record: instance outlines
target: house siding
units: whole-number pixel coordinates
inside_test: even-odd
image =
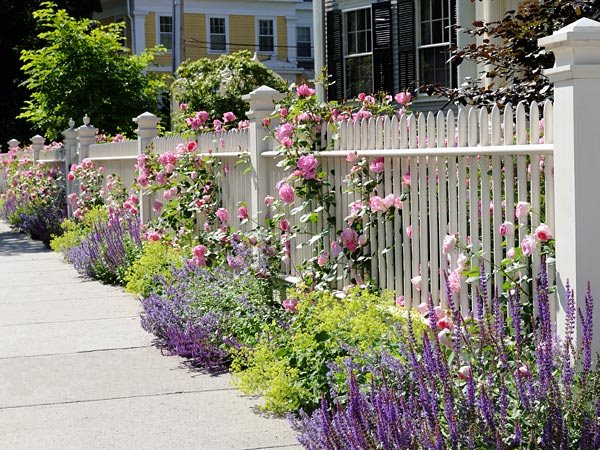
[[[206,14],[186,13],[184,17],[184,37],[185,43],[184,54],[184,58],[194,60],[206,57],[208,53],[206,47],[209,45],[205,42],[208,41],[206,30]]]
[[[288,55],[287,42],[287,21],[285,17],[277,17],[277,50],[278,58],[281,60],[286,60]]]
[[[232,44],[229,51],[233,52],[246,49],[254,52],[256,43],[255,32],[255,17],[246,15],[229,15],[229,39]]]

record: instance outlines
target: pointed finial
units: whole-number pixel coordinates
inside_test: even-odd
[[[75,122],[71,117],[68,122],[69,128],[74,128],[75,124]]]
[[[85,116],[83,118],[83,122],[85,126],[89,126],[90,123],[90,119],[86,113]]]

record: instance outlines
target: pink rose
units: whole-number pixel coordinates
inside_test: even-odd
[[[288,184],[287,182],[283,182],[279,187],[278,189],[278,193],[282,201],[287,204],[291,204],[294,200],[294,197],[295,193],[293,187]]]
[[[182,103],[179,105],[180,111],[186,111],[187,109],[187,105],[186,103]]]
[[[382,198],[378,196],[374,196],[369,200],[369,204],[372,210],[376,212],[384,212],[388,209],[385,206]]]
[[[70,181],[71,182],[75,180],[75,174],[71,171],[70,171],[67,176],[68,181]]]
[[[460,292],[461,286],[461,278],[460,271],[463,269],[458,268],[457,269],[451,272],[450,273],[448,277],[448,282],[450,290],[452,293],[457,294]]]
[[[275,200],[273,196],[267,195],[264,199],[264,204],[268,206],[271,206]]]
[[[453,322],[451,318],[447,316],[439,319],[436,324],[438,328],[443,329],[449,329],[449,330],[453,329]]]
[[[527,366],[525,365],[521,365],[514,371],[514,375],[517,377],[526,377],[530,376],[530,372]]]
[[[371,162],[370,166],[370,170],[375,173],[379,173],[383,172],[384,168],[384,158],[382,157],[377,157]]]
[[[406,226],[406,233],[409,239],[413,238],[412,237],[412,227],[410,224],[407,228]]]
[[[163,203],[157,200],[154,200],[152,203],[152,208],[154,212],[160,212],[163,206]]]
[[[404,308],[405,306],[405,297],[402,295],[401,295],[397,297],[396,302],[395,302],[397,307]]]
[[[159,241],[161,238],[161,234],[155,231],[149,231],[146,236],[148,241],[153,242]]]
[[[417,308],[418,312],[422,315],[426,315],[429,311],[429,307],[427,303],[422,302],[422,303],[417,306]],[[412,283],[412,280],[411,281]]]
[[[448,235],[444,237],[443,241],[442,250],[443,254],[447,255],[452,252],[455,248],[456,244],[456,239],[455,235]]]
[[[521,244],[521,248],[525,256],[530,256],[533,252],[535,250],[536,244],[536,240],[534,236],[530,235],[526,235],[522,241]]]
[[[196,150],[198,146],[196,141],[189,141],[186,145],[186,149],[188,152],[192,152]]]
[[[226,123],[236,120],[236,117],[234,113],[232,112],[225,112],[223,116],[223,122]]]
[[[341,253],[343,249],[337,241],[333,241],[332,243],[331,241],[330,248],[332,253],[332,257],[335,258],[337,258]]]
[[[346,228],[341,232],[340,236],[342,240],[344,246],[350,250],[350,252],[354,252],[359,248],[358,235],[356,231],[350,228]]]
[[[229,212],[224,208],[219,208],[215,213],[217,217],[218,217],[222,224],[227,224],[229,220]]]
[[[347,162],[354,163],[358,157],[357,153],[356,151],[352,151],[347,154],[346,159]]]
[[[420,291],[421,290],[422,276],[416,276],[411,279],[411,283],[412,283],[416,290]]]
[[[507,252],[507,258],[512,259],[514,259],[516,255],[516,251],[514,247],[511,247]]]
[[[320,267],[324,267],[329,261],[329,255],[327,251],[322,251],[319,255],[317,259],[317,262]]]
[[[271,119],[267,117],[263,119],[262,123],[264,127],[269,127],[271,122]]]
[[[411,94],[409,92],[405,91],[406,92],[401,92],[395,95],[394,99],[395,99],[397,103],[404,106],[410,102],[412,98]]]
[[[395,198],[393,194],[388,194],[382,201],[385,208],[388,209],[395,206]]]
[[[521,201],[517,203],[515,210],[515,216],[519,219],[525,218],[530,212],[531,208],[531,207],[530,203],[522,201]]]
[[[549,240],[552,236],[551,232],[547,224],[540,224],[535,230],[534,232],[535,236],[540,242],[544,242]]]
[[[290,224],[288,220],[284,219],[280,221],[279,225],[281,230],[285,232],[290,230]]]
[[[297,165],[301,172],[301,175],[306,179],[314,179],[316,176],[316,170],[319,164],[317,159],[311,154],[307,155],[302,155],[298,160]]]
[[[291,148],[293,146],[293,142],[291,138],[287,137],[283,137],[281,140],[281,145],[287,148]]]
[[[505,222],[499,226],[499,233],[501,237],[509,236],[514,234],[514,224],[511,222]]]
[[[244,206],[240,206],[238,210],[238,216],[240,220],[244,220],[248,219],[249,215],[248,216],[248,211],[247,207]]]
[[[298,86],[296,90],[298,96],[301,97],[306,97],[304,98],[310,97],[315,94],[315,90],[307,86],[306,84],[301,84],[303,85]]]

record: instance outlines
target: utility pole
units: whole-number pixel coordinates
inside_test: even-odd
[[[173,32],[172,55],[172,65],[173,75],[175,75],[176,69],[180,66],[183,59],[184,41],[184,0],[173,0]]]

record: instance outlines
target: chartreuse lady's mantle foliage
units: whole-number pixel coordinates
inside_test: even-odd
[[[25,86],[31,94],[20,117],[27,120],[47,137],[53,139],[61,134],[70,117],[82,117],[86,114],[102,120],[98,125],[113,134],[121,130],[132,134],[134,126],[130,118],[137,116],[140,111],[157,111],[157,101],[159,89],[162,84],[159,80],[150,76],[147,68],[153,58],[154,51],[139,55],[132,55],[124,45],[122,32],[124,24],[115,23],[104,25],[89,19],[75,19],[49,2],[42,2],[42,8],[33,13],[41,31],[38,37],[46,46],[35,50],[23,50],[21,54],[22,70],[26,77]]]

